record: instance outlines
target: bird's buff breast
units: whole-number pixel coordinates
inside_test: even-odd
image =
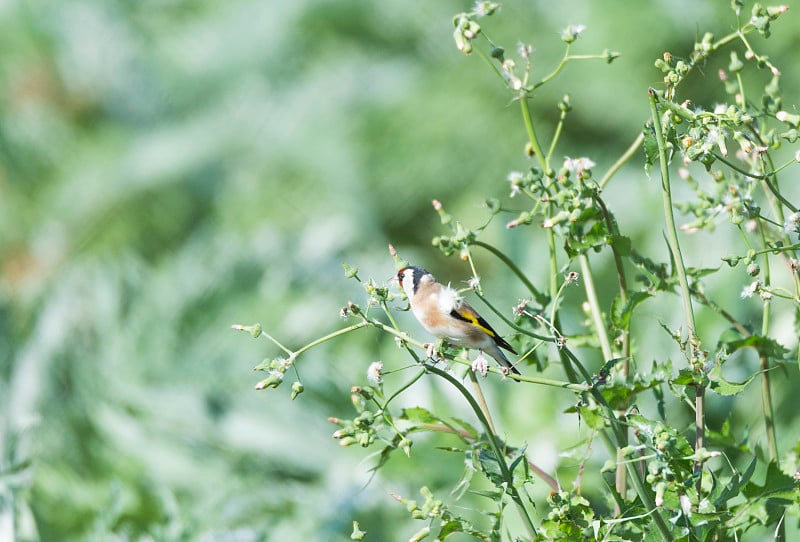
[[[449,316],[445,316],[437,315],[433,317],[428,316],[413,306],[412,311],[423,326],[429,333],[454,345],[470,348],[482,348],[488,346],[492,341],[486,334],[477,329],[471,329],[453,325],[456,321]]]

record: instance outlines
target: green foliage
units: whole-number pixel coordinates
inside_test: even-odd
[[[578,476],[569,490],[534,464],[527,446],[501,441],[477,375],[487,373],[460,353],[416,341],[394,318],[405,306],[388,285],[359,278],[358,269],[344,264],[346,278],[358,281],[368,297],[364,305],[351,302],[341,311],[358,322],[293,351],[266,336],[296,364],[308,348],[362,328],[377,329],[411,359],[414,375],[410,378],[385,371],[383,362],[372,363],[367,376],[375,386],[353,386],[350,396],[359,416],[350,420],[330,419],[341,427],[333,435],[342,445],[381,446],[372,470],[386,469],[393,451],[399,448],[413,461],[412,445],[424,434],[455,436],[457,443],[438,446],[466,467],[450,493],[454,503],[471,494],[491,501],[462,504],[475,518],[453,513],[453,507],[421,484],[424,503],[396,496],[413,518],[427,524],[408,540],[465,533],[478,540],[728,540],[765,526],[783,541],[788,522],[797,523],[798,482],[781,470],[771,373],[776,367],[796,374],[797,345],[775,333],[772,310],[796,314],[800,300],[794,204],[779,175],[798,162],[794,155],[778,166],[773,154],[793,139],[798,120],[783,107],[778,82],[782,74],[765,55],[756,52],[748,36],[754,32],[769,38],[771,25],[787,10],[755,5],[748,20],[737,2],[731,5],[738,30],[719,39],[704,33],[685,60],[666,52],[655,64],[664,73],[663,90],[649,89],[651,117],[628,151],[598,180],[593,174],[597,164],[588,157],[568,158],[557,166],[554,152],[573,106],[570,96],[562,98],[551,141],[543,146],[540,123],[528,107],[568,64],[587,59],[613,60],[617,53],[573,54],[585,26],[567,26],[560,35],[567,48],[554,71],[536,80],[531,46],[519,44],[515,59],[489,36],[488,17],[499,13],[497,4],[484,2],[454,17],[456,49],[484,60],[520,108],[525,131],[526,169],[508,174],[510,197],[524,200],[513,208],[495,199],[486,200],[486,221],[471,228],[436,199],[432,205],[447,233],[432,239],[444,256],[458,255],[472,273],[466,286],[514,331],[524,359],[538,360],[519,376],[493,367],[490,372],[534,388],[546,386],[574,392],[575,401],[565,414],[576,415],[584,435]],[[642,147],[646,174],[659,173],[668,261],[659,262],[630,235],[625,234],[605,195],[620,168]],[[745,252],[723,257],[728,266],[688,266],[674,217],[676,211],[696,218],[679,229],[684,232],[714,231],[724,215],[745,246]],[[482,240],[495,221],[506,214],[505,229],[547,236],[550,276],[541,286],[495,244]],[[762,380],[762,419],[768,455],[735,433],[730,414],[721,416],[720,431],[705,423],[714,396],[743,402],[749,383]],[[661,352],[648,372],[643,371],[639,343],[649,339],[636,331],[645,306],[662,305],[675,294],[683,303],[680,327],[657,322],[672,342],[671,352]],[[477,250],[482,248],[504,264],[533,301],[520,300],[509,319],[489,301],[478,273]],[[724,271],[742,263],[754,281],[740,295],[745,299],[757,293],[761,299],[761,333],[756,333],[725,308],[731,285],[719,287],[717,301],[705,292]],[[450,386],[470,409],[482,429],[425,406],[391,408],[428,377]],[[731,63],[718,75],[731,102],[704,109],[679,92],[685,80],[724,51]],[[607,312],[601,307],[589,255],[607,252],[614,265],[617,290]],[[732,330],[715,344],[700,328],[694,313],[704,306]],[[755,352],[760,364],[739,383],[723,375],[723,369],[748,352]],[[583,281],[585,322],[568,331],[569,290]],[[602,470],[588,458],[595,438],[607,444],[610,456]],[[690,200],[673,202],[674,161]],[[758,79],[761,69],[771,74],[760,98],[754,99],[749,78]],[[692,432],[672,413],[691,404],[694,420]],[[535,374],[551,365],[563,372],[557,379]],[[552,488],[545,499],[533,497],[542,481]],[[779,258],[787,265],[786,277],[771,272]],[[453,374],[465,374],[473,381],[471,392]],[[592,351],[603,360],[592,376]],[[407,265],[390,245],[397,269]],[[735,43],[745,49],[745,62],[730,47]],[[594,473],[609,486],[583,481]],[[761,483],[753,481],[757,468],[766,472]],[[391,379],[396,382],[393,393],[383,391]],[[629,281],[631,271],[637,272],[638,287]],[[577,263],[582,271],[561,275]],[[742,471],[733,462],[747,462]]]
[[[797,534],[798,415],[792,392],[798,383],[797,225],[796,150],[798,132],[795,10],[739,3],[684,3],[680,11],[663,3],[596,2],[432,3],[243,0],[150,2],[8,1],[0,11],[0,540],[420,540],[645,539],[761,540]],[[473,361],[445,344],[429,347],[406,312],[407,302],[384,280],[404,258],[380,254],[388,238],[411,263],[423,264],[459,288],[519,351],[519,379],[490,366],[485,382],[472,372]],[[666,217],[658,181],[662,156],[668,160],[673,210],[686,219],[677,241],[662,233]],[[700,446],[692,422],[700,398],[707,421]],[[645,88],[663,76],[650,121]],[[687,296],[696,315],[694,325],[675,309]],[[224,331],[234,320],[264,324],[237,327],[258,341]]]

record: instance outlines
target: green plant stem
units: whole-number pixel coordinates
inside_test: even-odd
[[[605,361],[611,360],[613,356],[612,348],[608,336],[605,323],[597,296],[589,260],[584,252],[579,258],[584,286],[594,326],[598,336]],[[617,468],[615,476],[615,484],[617,491],[624,499],[627,489],[627,469]],[[628,445],[627,430],[618,436],[621,441],[616,449],[617,461],[621,460],[623,452],[622,448]],[[626,378],[628,374],[628,359],[624,360],[623,373]],[[619,516],[621,512],[620,504],[615,501],[615,515]],[[623,287],[621,294],[623,301],[628,298]],[[619,415],[624,416],[624,408]]]
[[[471,433],[463,429],[459,429],[448,425],[428,423],[418,426],[422,429],[427,431],[453,434],[457,435],[466,443],[476,440]],[[532,471],[554,491],[560,491],[561,489],[557,481],[545,471],[531,460],[527,460],[528,466]],[[517,449],[506,447],[508,452],[516,452]]]
[[[548,302],[547,297],[538,290],[527,277],[511,259],[502,252],[493,246],[487,243],[477,240],[473,240],[471,245],[480,247],[490,252],[506,265],[518,278],[525,286],[534,297],[537,302],[543,306]]]
[[[532,86],[531,90],[535,90],[548,82],[557,76],[563,69],[569,61],[576,60],[587,60],[606,59],[607,57],[601,54],[592,54],[570,55],[569,52],[569,44],[567,44],[567,50],[559,63],[554,70]]]
[[[488,371],[494,373],[505,376],[510,379],[564,389],[576,392],[584,392],[590,390],[588,385],[545,378],[534,377],[525,375],[507,374],[501,369],[494,367],[488,367]],[[408,334],[385,324],[377,320],[372,319],[368,319],[364,325],[369,325],[380,329],[388,333],[397,337],[408,344],[413,345],[421,349],[425,349],[425,343],[411,338]],[[445,354],[446,358],[456,363],[467,366],[471,368],[472,363],[469,359]],[[362,325],[356,327],[365,327]]]
[[[608,170],[598,183],[599,189],[603,190],[613,176],[621,169],[624,164],[628,162],[641,147],[644,139],[644,135],[641,131],[628,148],[612,166]]]
[[[546,156],[546,162],[550,163],[553,154],[556,146],[560,138],[567,112],[566,110],[562,110],[557,124],[554,133],[553,137]]]
[[[600,342],[601,349],[604,357],[604,362],[613,359],[613,355],[601,309],[599,303],[588,258],[584,252],[578,257],[580,264],[583,282],[592,317],[593,323]]]
[[[656,103],[656,92],[650,88],[650,105],[655,135],[659,150],[659,158],[662,181],[662,198],[666,224],[666,231],[668,243],[673,257],[681,289],[684,309],[684,315],[691,337],[695,336],[696,326],[692,306],[689,286],[679,242],[673,213],[668,162],[666,154],[666,145],[663,134],[661,122]]]
[[[636,493],[645,508],[653,513],[653,517],[662,539],[666,541],[671,541],[672,537],[669,527],[657,508],[652,493],[643,484],[644,474],[637,469],[637,462],[626,462],[627,476],[633,486]],[[593,385],[589,390],[597,402],[605,411],[612,431],[600,430],[600,435],[610,453],[616,454],[616,450],[623,447],[623,443],[627,441],[627,427],[618,419],[600,391]],[[587,382],[591,381],[591,377],[576,357],[567,347],[560,349],[562,361],[567,359],[571,360],[571,365],[578,368]]]
[[[533,150],[540,167],[546,176],[548,175],[550,168],[549,164],[543,151],[537,136],[527,101],[528,97],[526,93],[522,93],[519,98],[523,119],[529,141]]]
[[[612,237],[610,245],[617,273],[620,295],[620,301],[624,307],[628,301],[627,281],[622,259],[622,257],[617,247],[617,241],[619,234],[617,227],[602,198],[598,194],[594,198],[601,209],[606,225],[607,230]],[[622,356],[626,358],[623,362],[623,372],[627,379],[629,372],[630,338],[630,328],[623,330],[624,333],[622,343]]]
[[[467,401],[483,426],[498,463],[506,488],[517,507],[521,518],[531,537],[537,537],[537,530],[530,516],[514,483],[513,474],[509,469],[505,458],[505,454],[501,448],[496,435],[490,422],[476,400],[458,380],[445,371],[432,366],[428,366],[428,371],[447,381],[458,390]]]
[[[556,337],[550,337],[538,334],[525,329],[517,325],[509,319],[483,296],[476,292],[476,296],[495,314],[502,319],[505,324],[520,333],[544,342],[556,342]]]
[[[395,391],[392,395],[387,398],[381,408],[385,410],[392,401],[419,380],[425,373],[425,369],[421,369],[407,382]]]
[[[762,387],[762,407],[764,412],[764,416],[769,454],[771,461],[778,461],[778,451],[777,440],[774,421],[774,413],[771,395],[769,356],[761,352],[760,358]],[[771,308],[771,302],[768,298],[762,301],[762,325],[761,334],[765,337],[769,335]],[[771,283],[771,275],[770,270],[769,253],[763,254],[763,267],[762,265],[764,286],[768,288]],[[760,229],[762,243],[766,245],[767,241],[763,225]]]
[[[488,425],[491,431],[496,434],[496,430],[484,395],[481,388],[479,381],[475,372],[471,367],[468,373],[472,384],[477,401],[485,417]]]
[[[365,327],[369,324],[364,321],[358,323],[336,331],[315,340],[299,349],[291,354],[295,358],[306,351],[320,344],[339,336],[361,328]]]
[[[689,355],[694,371],[702,371],[703,368],[694,366],[698,359],[699,340],[696,336],[696,327],[691,300],[691,294],[678,238],[674,218],[666,146],[656,100],[656,91],[651,88],[648,92],[654,132],[658,147],[662,186],[662,198],[667,230],[667,238],[680,285],[684,309],[684,316],[689,334],[688,341]],[[695,428],[696,432],[695,451],[704,447],[705,433],[704,405],[705,387],[702,383],[695,386]],[[702,467],[702,463],[695,461],[695,471],[698,475],[697,488],[699,494]]]

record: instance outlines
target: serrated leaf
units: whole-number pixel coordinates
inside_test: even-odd
[[[484,475],[497,487],[505,490],[505,481],[503,478],[501,469],[497,458],[493,451],[485,448],[478,449],[477,455],[479,464]]]
[[[639,376],[638,374],[633,377],[633,382],[615,382],[602,386],[600,390],[607,403],[613,409],[627,408],[635,397],[642,392],[647,390],[656,389],[668,379],[665,375],[653,374],[646,376]]]
[[[724,507],[728,500],[738,495],[741,487],[749,481],[755,471],[758,460],[754,457],[746,469],[741,474],[737,472],[725,486],[724,486],[716,497],[710,496],[714,499],[715,505],[719,508]]]
[[[690,277],[696,280],[703,277],[710,275],[718,271],[721,267],[706,268],[702,268],[686,267],[686,274]]]
[[[773,359],[784,359],[789,352],[785,347],[775,340],[771,338],[758,335],[753,335],[745,338],[728,342],[724,344],[730,354],[739,349],[747,347],[751,347],[757,350],[760,355]]]
[[[698,383],[697,378],[697,374],[693,371],[687,368],[679,369],[678,375],[671,382],[677,385],[692,385]]]
[[[719,395],[726,396],[731,396],[742,392],[753,379],[761,373],[755,373],[751,375],[743,383],[736,383],[728,381],[722,376],[722,369],[720,364],[716,364],[709,373],[710,389]]]
[[[611,236],[611,242],[613,245],[619,256],[625,257],[630,255],[631,251],[632,243],[629,237],[616,234]]]
[[[422,407],[408,407],[401,410],[400,418],[407,420],[413,423],[422,424],[442,423],[442,420],[431,412]]]

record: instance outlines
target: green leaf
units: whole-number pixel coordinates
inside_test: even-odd
[[[659,159],[659,155],[658,144],[655,136],[655,132],[653,127],[652,122],[647,122],[643,129],[644,140],[643,141],[643,149],[645,153],[645,171],[649,174],[652,167]]]
[[[653,295],[645,291],[638,291],[634,292],[628,292],[627,300],[624,304],[619,294],[612,303],[611,314],[612,322],[614,326],[620,329],[629,329],[632,315],[635,308],[641,303]]]
[[[656,389],[662,384],[667,381],[668,376],[657,374],[653,374],[645,376],[637,373],[633,377],[633,382],[626,382],[622,380],[603,385],[600,390],[604,398],[612,409],[626,408],[632,403],[634,398],[642,392],[647,390]]]
[[[465,431],[474,439],[478,439],[480,433],[472,425],[467,422],[455,417],[450,418],[454,424],[459,426]]]
[[[583,405],[578,408],[582,421],[589,427],[593,429],[603,429],[606,425],[606,421],[599,407],[587,405]]]
[[[754,456],[747,468],[741,473],[735,473],[726,485],[720,487],[720,491],[716,495],[713,493],[709,496],[718,508],[722,508],[726,506],[727,501],[739,495],[740,488],[749,481],[753,474],[758,461]]]
[[[710,389],[719,395],[726,396],[731,396],[742,392],[753,379],[761,373],[755,373],[751,375],[743,383],[736,383],[728,381],[722,376],[722,369],[720,364],[716,364],[708,374],[710,382]]]
[[[670,381],[674,384],[687,386],[690,385],[694,385],[699,382],[697,378],[699,375],[690,369],[684,368],[679,370],[678,376]]]
[[[704,268],[686,267],[686,275],[696,280],[701,278],[712,274],[718,271],[721,267]]]
[[[408,407],[410,408],[405,408],[401,411],[400,418],[418,424],[428,424],[441,423],[442,421],[439,417],[422,407]]]
[[[790,351],[774,339],[758,335],[753,335],[745,338],[728,342],[724,344],[730,354],[741,348],[751,347],[757,350],[760,355],[773,359],[784,360]]]
[[[629,237],[616,234],[611,236],[610,241],[619,255],[622,257],[626,257],[630,255],[631,251],[632,243]]]
[[[471,449],[465,452],[464,469],[460,478],[456,485],[451,492],[451,495],[458,501],[469,488],[476,469],[474,462],[474,455]]]

